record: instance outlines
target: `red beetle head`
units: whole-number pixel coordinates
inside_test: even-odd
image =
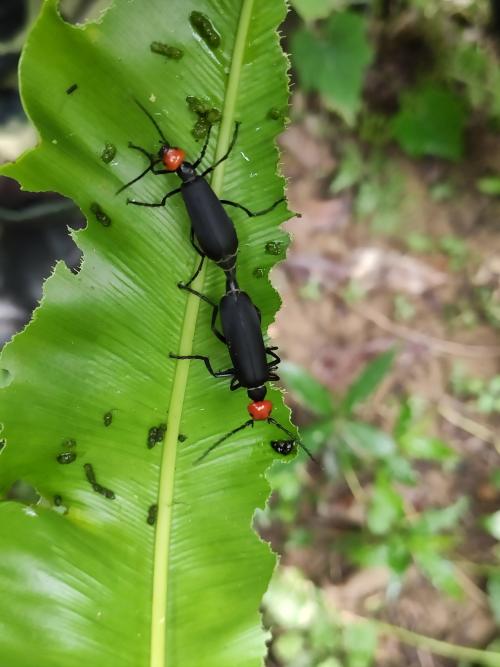
[[[268,419],[273,409],[273,405],[271,401],[267,400],[260,401],[254,401],[248,405],[248,411],[252,418],[256,421],[263,421]]]
[[[162,161],[164,165],[167,170],[173,172],[177,171],[183,163],[186,156],[185,151],[179,148],[173,147],[164,147],[161,151],[161,155]]]

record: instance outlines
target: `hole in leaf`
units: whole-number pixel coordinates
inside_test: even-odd
[[[3,2],[0,6],[0,40],[5,42],[13,38],[22,28],[25,24],[27,19],[27,13],[26,0],[22,0],[17,2]]]

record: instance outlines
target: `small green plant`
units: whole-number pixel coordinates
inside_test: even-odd
[[[361,106],[361,96],[365,73],[373,58],[373,50],[366,36],[366,19],[357,13],[346,11],[334,13],[324,22],[312,28],[301,28],[293,35],[292,44],[293,61],[298,73],[303,90],[320,92],[326,106],[337,112],[347,124],[353,125]]]
[[[281,631],[273,643],[273,652],[286,667],[304,667],[309,664],[319,667],[370,667],[373,663],[378,643],[378,631],[376,625],[366,620],[345,622],[339,610],[329,604],[321,591],[303,577],[297,569],[287,568],[277,572],[264,598],[265,621],[274,626],[278,625]]]
[[[469,255],[468,249],[466,244],[460,237],[453,235],[447,235],[440,238],[438,244],[439,249],[450,258],[450,268],[455,271],[461,270],[465,265],[468,259]]]
[[[496,328],[500,328],[500,291],[488,286],[479,286],[474,289],[473,294],[477,309],[480,313],[490,325]]]
[[[288,667],[369,667],[375,663],[379,639],[385,637],[447,658],[463,666],[482,665],[486,667],[500,667],[500,655],[498,641],[493,641],[486,651],[441,641],[377,619],[369,619],[338,607],[333,599],[309,581],[296,568],[288,567],[277,571],[264,599],[264,623],[280,628],[272,646],[273,655]],[[490,590],[494,593],[498,585],[497,579],[491,583]]]
[[[412,303],[405,295],[401,294],[397,294],[394,298],[394,311],[395,319],[403,322],[412,320],[416,313],[416,308]]]
[[[394,136],[406,152],[413,157],[432,155],[452,160],[458,160],[463,155],[463,135],[466,117],[464,106],[460,98],[453,92],[433,83],[427,83],[403,94],[400,110],[393,120],[393,130]]]
[[[360,566],[385,565],[392,572],[394,580],[400,581],[411,564],[416,563],[434,585],[451,595],[461,595],[455,569],[448,555],[457,540],[457,528],[468,507],[467,499],[460,497],[448,507],[415,509],[408,506],[404,489],[417,484],[419,475],[416,463],[423,460],[446,466],[453,465],[458,458],[448,445],[439,438],[430,435],[424,407],[418,399],[408,398],[400,404],[398,417],[391,434],[357,417],[358,409],[371,397],[390,370],[394,357],[394,351],[389,351],[373,360],[350,386],[343,397],[335,397],[320,383],[298,366],[284,364],[283,377],[293,396],[315,416],[313,422],[302,429],[302,437],[306,445],[315,452],[322,450],[326,468],[333,477],[342,477],[363,509],[365,518],[362,530],[351,534],[347,532],[337,540],[336,545],[350,561]],[[274,518],[293,525],[296,520],[297,504],[301,491],[300,481],[291,471],[281,466],[272,470],[272,486],[282,494],[267,520]],[[306,527],[292,525],[289,541],[293,544],[308,544],[312,538]],[[364,487],[359,481],[359,476],[368,474],[372,481]]]
[[[477,410],[486,414],[500,413],[500,375],[496,375],[488,380],[484,380],[480,378],[468,375],[462,366],[458,363],[453,366],[450,382],[453,393],[457,396],[466,399],[472,399]]]

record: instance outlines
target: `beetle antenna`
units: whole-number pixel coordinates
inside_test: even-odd
[[[306,446],[299,440],[297,440],[293,433],[287,429],[274,419],[274,418],[270,417],[266,420],[284,432],[296,442],[298,446],[300,446],[306,453],[312,461],[319,465],[319,463]]]
[[[166,139],[161,128],[156,120],[152,114],[134,97],[134,101],[150,120],[157,130],[162,140],[164,145],[168,148],[170,148],[170,143]]]
[[[153,167],[151,164],[147,169],[146,169],[139,175],[127,183],[122,186],[115,194],[117,195],[119,194],[132,185],[136,182],[143,178],[148,172],[152,171]]]
[[[194,465],[198,464],[204,459],[219,445],[227,439],[236,433],[250,426],[254,427],[254,421],[255,420],[251,419],[246,422],[240,426],[234,429],[225,435],[209,447],[199,458],[195,460]]]

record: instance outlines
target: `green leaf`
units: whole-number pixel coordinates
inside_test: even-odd
[[[314,452],[328,444],[335,430],[335,425],[333,419],[326,419],[301,428],[301,439],[308,448]]]
[[[318,664],[317,667],[342,667],[342,665],[340,661],[333,657],[330,657]]]
[[[344,629],[343,638],[343,643],[346,656],[346,664],[350,667],[368,667],[373,664],[378,642],[378,631],[375,623],[365,622],[348,624]]]
[[[302,367],[291,362],[283,362],[280,367],[280,375],[287,388],[303,406],[319,416],[326,417],[331,416],[333,412],[332,397],[330,391],[310,374]]]
[[[500,540],[500,510],[490,515],[484,519],[484,524],[486,529],[495,539]]]
[[[463,153],[463,137],[466,115],[461,99],[451,92],[433,83],[427,83],[403,95],[400,111],[395,117],[393,123],[394,136],[406,152],[413,157],[430,155],[453,160],[459,159]]]
[[[364,568],[383,567],[387,567],[398,576],[404,574],[412,561],[412,556],[405,535],[397,532],[382,536],[380,543],[374,542],[373,537],[368,540],[366,535],[352,536],[342,539],[339,544],[340,553],[345,553],[352,562]]]
[[[439,554],[429,550],[415,554],[415,560],[425,574],[436,588],[453,597],[460,598],[463,593],[462,589],[458,581],[454,564]]]
[[[395,574],[401,577],[412,563],[412,555],[405,540],[405,536],[401,536],[396,533],[388,537],[388,543],[387,564]]]
[[[274,142],[284,123],[268,116],[269,109],[287,106],[286,66],[276,30],[286,16],[284,1],[147,0],[119,1],[96,23],[75,27],[60,20],[54,0],[45,1],[20,62],[24,105],[40,134],[40,146],[1,171],[34,191],[57,191],[74,200],[89,218],[87,228],[73,235],[85,257],[77,276],[59,262],[45,286],[44,299],[29,327],[4,350],[0,367],[10,374],[10,384],[0,392],[0,415],[7,444],[0,455],[0,491],[3,497],[18,479],[36,489],[41,499],[35,507],[10,500],[0,503],[1,546],[0,571],[0,656],[8,667],[75,667],[104,664],[108,667],[221,666],[260,666],[266,645],[258,608],[276,559],[250,528],[255,507],[263,506],[269,491],[264,472],[275,457],[268,443],[281,432],[262,422],[230,438],[199,465],[192,464],[215,440],[247,419],[245,392],[230,392],[227,380],[210,378],[202,363],[173,362],[168,352],[207,354],[218,369],[229,366],[228,350],[210,333],[210,308],[176,286],[190,276],[199,260],[189,242],[189,221],[181,198],[172,196],[164,210],[126,206],[127,193],[115,196],[118,187],[145,169],[145,158],[127,147],[129,139],[153,151],[158,150],[158,133],[133,101],[135,97],[152,111],[169,139],[182,146],[192,160],[202,147],[190,134],[197,119],[185,102],[189,94],[209,99],[224,115],[214,131],[205,164],[225,153],[237,119],[241,126],[236,149],[214,174],[212,184],[218,194],[258,210],[282,196],[283,180],[276,175],[277,153]],[[267,242],[287,243],[278,226],[287,216],[285,205],[249,224],[242,211],[232,211],[240,240],[239,277],[262,312],[264,330],[273,318],[279,300],[267,282],[252,277],[257,266],[267,272],[277,259],[265,252]],[[128,190],[137,200],[156,201],[179,183],[177,177],[149,175]],[[189,23],[191,10],[206,13],[221,37],[221,46],[212,50]],[[210,264],[193,285],[218,301],[225,287],[222,271]],[[183,49],[182,60],[170,60],[149,50],[154,40]],[[114,491],[114,500],[92,489],[83,465],[92,464],[97,483]],[[271,391],[275,418],[289,424],[279,391]],[[149,430],[166,423],[165,440],[147,448]],[[116,146],[116,157],[109,163],[100,158],[107,143]],[[150,505],[159,504],[156,527],[147,524]],[[61,465],[56,458],[67,451],[77,454],[74,463]]]
[[[382,354],[377,357],[366,366],[358,377],[349,388],[342,405],[342,408],[345,413],[350,413],[355,406],[368,398],[376,389],[381,382],[391,369],[395,355],[395,350],[391,349]]]
[[[361,105],[361,95],[366,70],[373,58],[373,50],[366,36],[366,20],[358,14],[346,11],[334,14],[319,34],[303,29],[296,32],[292,40],[292,56],[300,78],[302,87],[306,90],[318,91],[323,97],[326,104],[340,115],[348,125],[353,125]]]
[[[398,520],[404,516],[404,511],[403,500],[384,473],[379,473],[376,480],[367,514],[367,520],[368,526],[371,532],[377,535],[387,534]]]
[[[394,480],[406,485],[413,486],[417,483],[417,475],[410,462],[404,457],[396,455],[393,455],[386,458],[386,468],[390,475]]]
[[[303,654],[305,647],[304,636],[299,632],[290,631],[278,637],[274,645],[274,649],[278,658],[286,664],[289,664]]]
[[[277,569],[272,579],[264,598],[264,605],[274,622],[287,630],[305,630],[320,617],[322,611],[316,589],[310,580],[306,580],[302,572],[293,567]],[[308,613],[304,615],[304,608]]]
[[[396,233],[402,222],[401,209],[401,203],[404,198],[404,191],[402,187],[403,176],[399,174],[386,183],[376,180],[364,181],[359,188],[355,204],[356,215],[362,219],[369,218],[370,224],[374,233],[388,235]]]
[[[345,0],[292,0],[292,4],[294,8],[304,21],[310,21],[328,17],[333,10],[342,8],[345,3]]]
[[[362,179],[366,169],[365,161],[358,145],[349,141],[345,146],[343,158],[336,175],[330,187],[332,193],[337,194],[357,184]]]
[[[413,432],[409,432],[400,437],[399,442],[404,453],[408,456],[415,459],[425,459],[439,461],[446,461],[456,459],[456,454],[448,445],[438,438],[424,436]]]
[[[489,602],[492,611],[495,619],[496,623],[500,625],[500,571],[493,574],[488,578],[487,587]]]
[[[476,186],[479,192],[486,195],[493,196],[500,196],[500,176],[488,176],[478,179],[476,182]]]
[[[384,432],[368,424],[361,422],[350,422],[346,421],[341,423],[339,427],[339,436],[344,440],[354,453],[360,456],[367,456],[384,460],[394,454],[396,447],[395,443],[392,437]]]
[[[456,528],[457,524],[466,512],[469,504],[467,497],[461,497],[454,503],[448,507],[441,509],[434,509],[425,511],[421,514],[415,527],[429,533],[435,533],[452,530]]]
[[[373,543],[373,541],[368,541],[364,533],[359,535],[351,535],[347,537],[341,537],[337,545],[340,552],[344,554],[355,564],[365,568],[388,566],[389,548],[386,538],[380,543]]]
[[[483,108],[488,105],[489,87],[490,83],[489,78],[489,73],[490,65],[488,55],[482,46],[476,42],[472,43],[468,43],[464,40],[458,40],[453,49],[447,49],[446,59],[449,58],[448,69],[448,74],[459,82],[464,85],[468,99],[474,108]],[[492,58],[491,65],[496,66],[496,64]]]
[[[401,403],[398,416],[393,430],[395,438],[399,439],[405,435],[410,429],[413,423],[415,415],[414,404],[410,398],[405,398]]]
[[[490,481],[494,486],[497,490],[500,490],[500,468],[495,468],[491,473],[490,477]]]

